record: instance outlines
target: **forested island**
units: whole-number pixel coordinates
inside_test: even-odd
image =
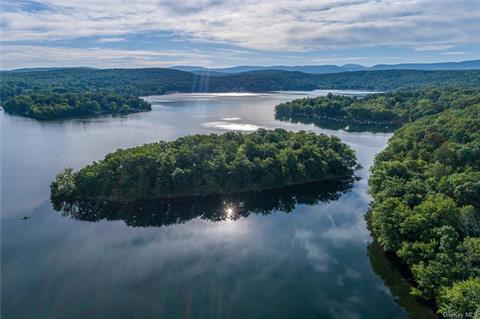
[[[299,99],[277,105],[275,109],[275,115],[277,119],[296,122],[309,123],[314,123],[321,120],[332,121],[348,124],[377,125],[395,127],[428,115],[436,114],[450,108],[463,108],[480,103],[480,87],[436,87],[435,88],[402,90],[384,93],[372,94],[362,97],[334,95],[330,93],[326,96],[320,97]]]
[[[119,150],[106,156],[104,160],[91,164],[75,172],[71,169],[67,169],[60,173],[50,187],[52,200],[84,199],[127,200],[173,198],[269,189],[304,183],[352,176],[356,163],[354,151],[336,137],[316,134],[303,131],[291,132],[281,129],[269,130],[261,129],[253,133],[245,134],[230,132],[219,135],[214,134],[186,136],[171,142],[160,142],[124,150]]]
[[[137,97],[129,96],[122,96],[118,94],[110,92],[92,92],[76,93],[72,92],[66,93],[43,92],[18,95],[9,99],[2,105],[6,112],[13,114],[29,117],[40,120],[57,119],[91,115],[110,114],[126,114],[151,110],[151,104]]]
[[[412,293],[425,299],[435,301],[438,307],[438,311],[446,316],[462,314],[473,318],[475,313],[480,314],[480,105],[476,104],[461,110],[447,110],[438,115],[428,116],[406,125],[395,132],[386,149],[377,155],[369,181],[370,191],[373,197],[370,217],[373,233],[384,250],[394,252],[410,270],[416,285]]]

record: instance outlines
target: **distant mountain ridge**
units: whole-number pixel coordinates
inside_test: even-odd
[[[87,69],[94,70],[99,68],[97,68],[84,66],[80,66],[78,67],[46,67],[26,68],[21,68],[12,70],[2,71],[0,72],[30,72],[51,71],[69,69]]]
[[[398,70],[402,69],[407,70],[476,70],[480,69],[480,60],[468,60],[470,61],[454,62],[428,63],[414,63],[392,64],[380,64],[369,67],[357,64],[346,64],[341,66],[335,65],[311,65],[289,66],[240,66],[221,68],[207,68],[199,66],[173,66],[169,68],[198,74],[208,73],[211,75],[220,75],[255,71],[268,70],[296,71],[306,73],[317,74],[338,73],[342,72],[380,70]]]
[[[382,64],[379,64],[369,67],[358,64],[332,65],[309,65],[287,66],[282,65],[262,66],[247,65],[221,68],[209,68],[198,66],[172,66],[167,69],[170,69],[202,75],[219,76],[229,74],[234,74],[246,72],[277,70],[281,71],[298,72],[313,74],[324,74],[345,72],[362,71],[397,70],[420,70],[427,71],[470,70],[480,70],[480,59],[478,60],[472,60],[457,62],[423,63]],[[23,68],[11,70],[2,70],[1,72],[31,72],[50,71],[70,69],[79,69],[102,70],[102,69],[84,66],[78,67],[45,67]],[[154,70],[159,68],[150,68]]]
[[[397,69],[401,69],[432,70],[463,70],[480,69],[480,60],[468,60],[470,61],[454,62],[432,63],[410,63],[393,65],[381,64],[370,67],[369,70],[378,70]]]

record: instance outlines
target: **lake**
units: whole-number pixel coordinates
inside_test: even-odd
[[[153,111],[125,116],[112,116],[44,122],[0,113],[1,145],[1,278],[2,318],[369,318],[408,318],[412,315],[429,317],[429,310],[402,295],[408,287],[374,251],[364,217],[371,199],[367,192],[367,181],[374,156],[384,148],[391,134],[322,129],[313,125],[283,122],[274,119],[274,106],[282,102],[311,95],[326,95],[328,91],[301,92],[202,94],[179,94],[145,97],[153,106]],[[87,207],[74,211],[55,211],[49,199],[49,185],[59,171],[66,167],[79,168],[117,149],[198,133],[221,133],[231,130],[247,132],[262,127],[312,131],[335,135],[354,149],[363,168],[357,171],[359,180],[347,185],[323,183],[282,190],[184,201],[165,206],[160,202],[103,207]],[[336,92],[359,95],[365,92]]]

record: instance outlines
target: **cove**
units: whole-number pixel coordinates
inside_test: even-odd
[[[403,288],[384,260],[377,256],[364,217],[371,199],[367,192],[367,181],[374,156],[386,146],[390,132],[360,132],[277,121],[274,117],[274,106],[282,102],[305,96],[327,94],[327,91],[253,94],[179,94],[145,97],[154,106],[151,112],[122,116],[42,122],[1,113],[2,149],[1,155],[2,203],[2,313],[5,317],[114,318],[156,317],[167,318],[406,318],[422,313],[415,318],[430,318],[431,314],[414,301],[401,299]],[[119,148],[126,148],[162,140],[172,140],[188,134],[222,133],[229,130],[244,131],[278,127],[293,131],[306,130],[337,136],[355,150],[362,169],[356,172],[360,179],[348,185],[334,185],[327,189],[313,185],[304,190],[274,192],[265,196],[248,194],[170,205],[170,220],[159,219],[157,212],[166,210],[163,202],[110,208],[88,205],[76,215],[67,210],[56,211],[49,200],[49,185],[58,171],[65,167],[80,168]],[[124,213],[130,210],[148,212],[126,220]]]

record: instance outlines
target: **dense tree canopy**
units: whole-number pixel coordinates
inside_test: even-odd
[[[75,172],[69,169],[59,174],[51,186],[53,199],[70,197],[84,199],[96,198],[130,200],[152,198],[171,198],[255,190],[269,189],[327,179],[350,176],[356,164],[355,155],[352,149],[335,137],[330,137],[302,131],[295,133],[281,129],[271,130],[261,129],[253,133],[245,134],[230,132],[220,135],[195,135],[183,137],[171,142],[160,142],[124,150],[119,150],[106,156],[104,160],[95,163]]]
[[[367,95],[363,98],[352,96],[343,96],[330,94],[324,97],[320,97],[299,99],[277,105],[275,110],[277,119],[284,120],[306,122],[322,120],[331,120],[346,123],[388,125],[396,126],[429,115],[439,113],[450,108],[463,108],[480,103],[480,87],[449,87],[445,88],[414,89]]]
[[[175,92],[220,92],[243,91],[259,92],[285,90],[342,89],[387,90],[418,87],[433,86],[480,85],[480,70],[443,71],[397,70],[367,71],[346,72],[331,74],[312,74],[274,70],[255,71],[217,76],[198,75],[186,72],[170,69],[155,68],[139,69],[107,69],[67,68],[53,70],[16,72],[12,71],[0,73],[0,98],[3,100],[20,94],[43,91],[66,92],[77,92],[101,90],[108,90],[116,93],[137,96],[142,96]]]
[[[16,114],[42,119],[60,118],[66,116],[90,115],[98,113],[97,106],[84,104],[80,107],[70,105],[59,95],[88,93],[90,94],[131,96],[135,97],[176,92],[224,92],[241,91],[258,92],[288,90],[345,89],[386,90],[437,85],[441,86],[480,85],[480,70],[446,71],[394,70],[345,72],[333,74],[312,74],[275,70],[255,71],[215,76],[201,75],[170,69],[153,68],[143,69],[102,69],[80,68],[59,68],[59,69],[28,71],[4,71],[0,73],[0,99],[3,105],[32,104],[29,112],[10,107],[7,111],[14,109]],[[375,106],[358,110],[354,107],[350,113],[360,112],[359,117],[365,114],[386,121],[397,120],[394,112]],[[32,99],[38,98],[43,101],[35,106],[26,98],[14,101],[13,97],[28,96]],[[109,109],[109,106],[99,102],[101,113],[118,113]],[[130,111],[137,111],[135,107],[115,101],[119,109],[127,113],[124,105],[130,106]],[[42,96],[49,96],[52,101],[59,99],[53,103],[42,103],[46,98]]]
[[[438,303],[439,311],[464,314],[480,311],[479,281],[480,277],[480,105],[474,105],[461,110],[448,110],[436,115],[426,117],[406,125],[395,133],[386,149],[377,155],[369,183],[373,198],[371,223],[374,234],[384,249],[395,252],[410,268],[417,285],[414,293]]]
[[[119,113],[123,114],[151,110],[151,104],[137,97],[123,96],[109,92],[81,93],[60,93],[46,92],[44,93],[35,93],[19,95],[11,98],[3,104],[5,111],[12,114],[20,115],[30,117],[41,120],[62,118],[87,115],[110,114],[114,114]]]

